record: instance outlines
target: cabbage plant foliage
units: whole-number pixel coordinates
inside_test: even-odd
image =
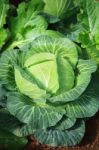
[[[84,118],[93,116],[98,110],[98,100],[93,91],[89,85],[92,77],[92,73],[96,72],[97,66],[94,60],[87,60],[80,58],[77,47],[72,41],[66,38],[55,38],[47,35],[43,35],[36,38],[33,42],[29,44],[27,48],[23,48],[14,50],[8,50],[3,53],[0,60],[0,79],[2,83],[8,91],[7,98],[7,108],[11,115],[16,117],[19,121],[25,124],[17,130],[19,131],[14,130],[13,133],[19,136],[26,136],[30,134],[34,134],[37,139],[42,143],[47,144],[54,146],[62,146],[60,145],[72,146],[80,142],[84,135],[85,129],[85,121],[82,119]]]
[[[6,136],[4,144],[7,142],[9,146],[9,137],[13,138],[12,145],[13,150],[13,141],[23,144],[27,142],[26,137],[33,134],[34,136],[40,143],[49,145],[54,147],[61,146],[74,146],[80,143],[84,136],[86,120],[96,114],[99,109],[99,89],[98,91],[99,80],[97,76],[97,72],[99,64],[99,51],[98,53],[99,45],[99,15],[98,11],[99,7],[99,3],[94,0],[54,0],[33,0],[21,2],[17,7],[13,6],[6,0],[0,0],[0,138]]]

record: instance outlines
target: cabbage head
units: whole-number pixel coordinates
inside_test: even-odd
[[[93,116],[98,110],[98,106],[99,104],[98,99],[90,85],[92,74],[96,71],[97,67],[94,61],[89,59],[87,60],[83,59],[83,57],[79,56],[78,49],[76,45],[73,42],[66,38],[55,38],[43,35],[38,37],[30,44],[20,49],[8,50],[2,53],[0,60],[0,80],[7,90],[9,91],[7,97],[7,108],[11,115],[15,116],[18,120],[24,124],[17,133],[17,135],[26,136],[32,134],[38,139],[41,143],[46,144],[53,146],[73,146],[79,143],[84,136],[85,128],[85,123],[84,118]]]

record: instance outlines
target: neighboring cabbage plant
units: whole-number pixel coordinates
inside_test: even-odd
[[[42,30],[42,32],[46,30],[48,25],[47,21],[44,17],[39,14],[42,9],[42,3],[39,3],[38,6],[35,2],[35,1],[30,0],[32,1],[27,2],[29,3],[24,2],[20,3],[16,9],[16,14],[18,15],[13,15],[12,13],[9,19],[9,25],[10,35],[11,33],[10,41],[7,46],[7,48],[21,47],[28,43],[28,42],[33,40],[37,35],[36,31],[39,32],[39,30]],[[40,31],[39,35],[41,33]]]
[[[81,47],[83,48],[84,55],[86,58],[90,58],[95,60],[97,63],[98,65],[99,63],[99,12],[98,14],[99,8],[99,2],[95,0],[84,0],[86,1],[82,1],[81,5],[80,3],[80,9],[81,7],[79,14],[77,16],[77,23],[73,25],[72,23],[71,26],[69,30],[69,34],[67,36],[74,41],[78,43],[81,43]]]
[[[50,1],[48,0],[42,0],[44,3],[44,7],[42,11],[45,15],[46,16],[47,16],[49,22],[51,23],[55,23],[61,21],[70,17],[78,11],[78,6],[80,2],[81,4],[81,0],[80,1],[74,0],[53,0],[55,1],[51,0]]]
[[[54,146],[73,146],[79,143],[82,139],[84,135],[85,131],[85,123],[84,118],[93,116],[98,110],[98,106],[99,104],[98,99],[90,85],[92,75],[97,69],[96,63],[92,60],[85,60],[79,56],[77,46],[73,42],[66,38],[54,38],[47,36],[42,35],[37,38],[30,44],[26,47],[20,49],[8,50],[2,53],[0,60],[0,80],[2,84],[8,92],[6,95],[7,97],[7,110],[11,113],[5,113],[4,117],[1,117],[1,127],[3,123],[3,128],[7,129],[12,132],[18,136],[26,136],[32,134],[37,138],[39,142],[49,145]],[[4,128],[4,122],[3,118],[5,118],[6,125]]]
[[[0,0],[0,51],[3,45],[4,45],[7,38],[8,34],[7,30],[4,28],[4,26],[6,23],[7,12],[9,8],[8,1],[9,0]]]

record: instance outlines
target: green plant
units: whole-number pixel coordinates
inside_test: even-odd
[[[25,136],[32,133],[38,138],[40,142],[54,146],[66,145],[71,146],[77,144],[82,138],[84,134],[85,127],[84,126],[84,121],[77,118],[92,117],[98,110],[98,100],[94,93],[92,89],[88,88],[91,78],[91,74],[96,71],[96,63],[92,60],[86,60],[79,58],[76,45],[67,38],[54,38],[47,36],[40,36],[33,41],[28,47],[27,49],[22,48],[17,50],[9,50],[3,53],[0,60],[0,78],[3,85],[8,89],[7,102],[7,107],[8,111],[22,122],[27,124],[25,129],[21,134]],[[64,140],[60,140],[63,134]]]
[[[99,25],[98,20],[99,16],[98,13],[99,3],[91,0],[87,1],[77,0],[72,1],[64,0],[66,1],[60,0],[51,1],[45,0],[33,0],[20,3],[18,8],[10,7],[8,1],[1,1],[1,13],[5,7],[4,15],[0,14],[1,23],[0,30],[5,32],[0,36],[6,38],[0,38],[0,51],[1,49],[0,63],[0,129],[10,132],[20,137],[25,137],[32,134],[42,143],[53,146],[73,146],[80,143],[84,135],[86,118],[92,117],[99,109],[99,95],[97,83],[99,82],[96,74],[98,61],[98,52],[95,51],[99,48],[98,35],[99,37],[98,29]],[[20,138],[24,143],[26,140]],[[92,18],[94,14],[95,18]],[[2,15],[4,19],[2,21]]]

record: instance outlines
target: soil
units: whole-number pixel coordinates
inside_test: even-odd
[[[57,148],[59,147],[54,148],[44,145],[41,144],[37,142],[35,138],[32,136],[31,136],[28,138],[29,142],[24,150],[99,150],[99,113],[97,114],[95,114],[97,115],[86,122],[86,132],[84,137],[80,145],[77,146],[72,148],[67,148],[63,147]]]

